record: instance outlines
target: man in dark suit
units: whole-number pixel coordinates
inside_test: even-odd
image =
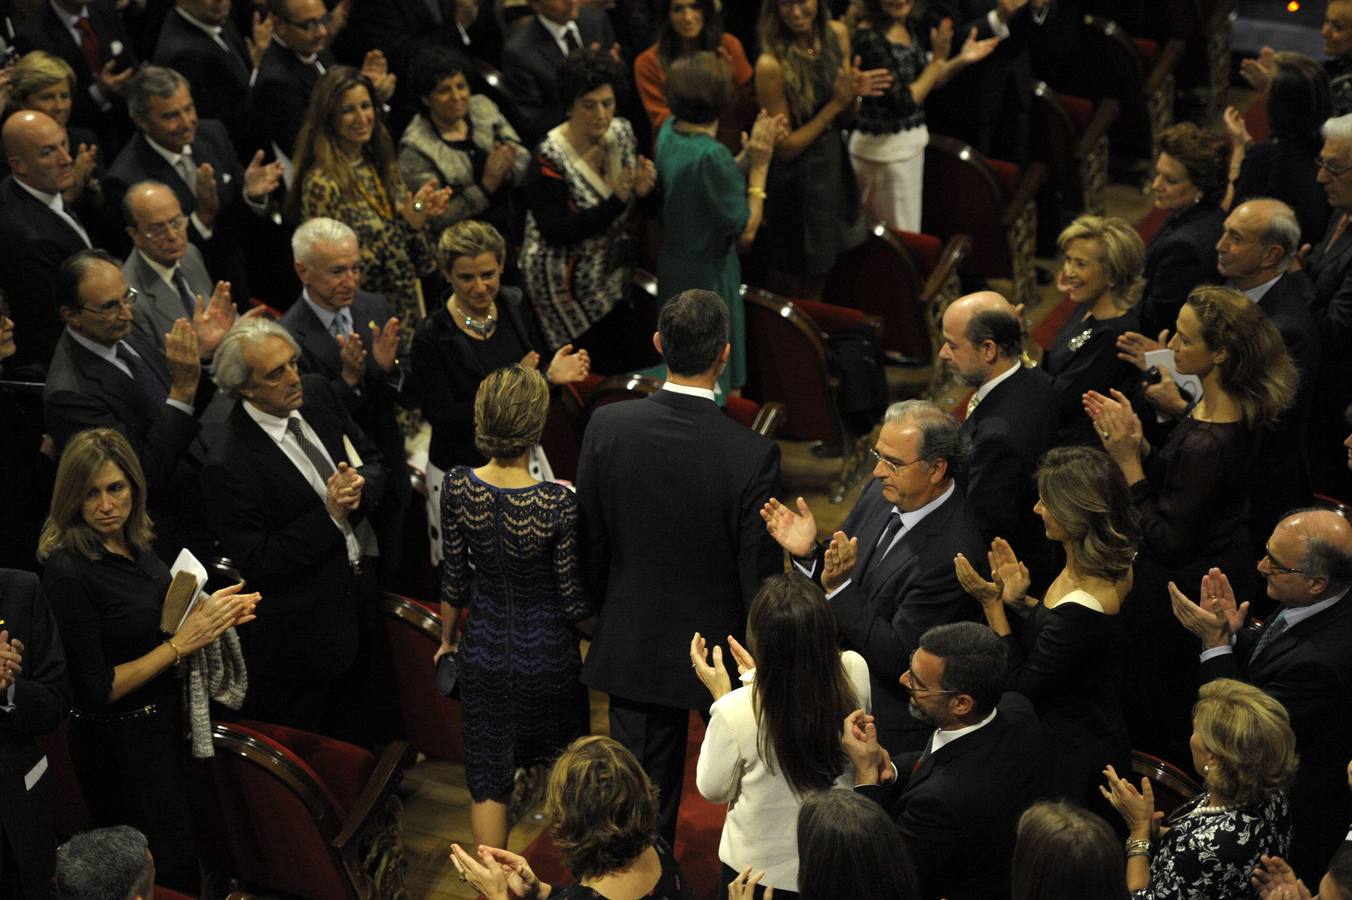
[[[51,284],[59,265],[71,254],[93,246],[87,228],[63,201],[61,193],[73,184],[73,165],[64,129],[44,113],[24,110],[8,118],[3,129],[3,142],[12,173],[0,183],[0,242],[6,250],[0,257],[0,285],[7,297],[13,318],[22,336],[17,353],[6,366],[12,376],[42,381],[62,328],[50,298]]]
[[[579,10],[579,0],[529,0],[535,14],[527,25],[519,28],[509,36],[501,58],[505,84],[516,102],[520,117],[519,128],[527,145],[532,147],[542,139],[551,128],[563,121],[567,113],[559,101],[556,81],[557,69],[566,56],[578,49],[594,46],[609,51],[616,47],[614,33],[604,12],[593,8]]]
[[[1050,447],[1057,430],[1057,406],[1049,377],[1040,369],[1022,366],[1022,330],[1015,310],[1002,295],[987,291],[960,297],[943,313],[940,358],[948,363],[964,384],[975,389],[961,430],[972,444],[960,485],[987,541],[997,536],[1006,538],[1032,571],[1034,587],[1047,584],[1057,568],[1040,518],[1031,511],[1037,499],[1033,476],[1041,455]]]
[[[365,667],[358,659],[365,651],[359,628],[363,608],[374,605],[373,554],[376,540],[364,513],[378,504],[387,480],[378,449],[360,430],[324,377],[299,375],[299,347],[283,326],[262,317],[240,321],[217,349],[213,376],[221,390],[237,398],[225,432],[202,472],[206,514],[226,555],[235,561],[248,584],[268,597],[243,641],[251,681],[244,712],[251,717],[361,742],[370,736],[362,721],[374,712]]]
[[[387,584],[399,576],[404,514],[411,497],[411,484],[407,476],[403,432],[396,418],[398,407],[417,407],[406,370],[399,366],[399,319],[392,317],[388,301],[381,295],[360,291],[360,251],[357,236],[347,225],[329,218],[314,218],[299,226],[292,239],[296,270],[304,287],[299,299],[280,320],[301,347],[300,364],[301,372],[326,377],[365,434],[379,447],[391,477],[384,497],[371,515],[379,543],[381,577]]]
[[[779,479],[779,449],[772,442],[731,421],[714,403],[713,388],[729,354],[727,305],[712,292],[691,289],[670,299],[661,311],[654,345],[665,358],[669,374],[664,389],[646,400],[610,405],[595,412],[583,438],[577,479],[585,573],[600,610],[581,679],[592,688],[610,693],[610,734],[635,753],[660,790],[659,832],[669,841],[673,840],[683,778],[689,710],[707,710],[708,694],[689,667],[689,643],[695,631],[719,640],[726,634],[744,638],[746,613],[763,578],[782,570],[782,558],[757,516]]]
[[[349,23],[335,40],[335,51],[342,59],[358,59],[372,49],[380,49],[398,67],[402,77],[404,69],[421,47],[430,45],[450,47],[498,66],[502,48],[502,38],[496,23],[496,15],[491,0],[362,0],[354,5]]]
[[[867,486],[832,542],[836,565],[828,565],[826,547],[818,544],[815,518],[800,497],[796,514],[773,498],[762,512],[770,534],[795,558],[795,564],[809,577],[821,576],[844,646],[860,653],[868,661],[873,709],[879,721],[879,742],[893,754],[922,749],[931,729],[907,714],[909,697],[898,681],[923,632],[936,625],[981,618],[979,605],[962,589],[955,576],[953,559],[960,552],[970,559],[984,559],[986,546],[963,494],[953,481],[963,462],[964,448],[957,421],[934,404],[913,399],[888,408],[875,449],[874,480]],[[858,557],[850,567],[838,564],[840,553]]]
[[[200,117],[222,121],[242,153],[253,150],[247,115],[250,84],[255,74],[256,62],[251,50],[230,18],[230,0],[178,0],[166,16],[154,50],[153,63],[176,71],[188,80]],[[260,58],[264,48],[258,48]]]
[[[315,84],[324,71],[336,64],[333,55],[325,49],[329,35],[329,14],[323,0],[272,0],[274,31],[272,40],[262,58],[250,97],[250,115],[264,145],[290,159]]]
[[[1334,212],[1326,235],[1310,256],[1306,270],[1314,284],[1313,310],[1322,338],[1321,368],[1316,380],[1315,399],[1311,414],[1310,442],[1312,473],[1315,490],[1339,497],[1352,496],[1352,483],[1338,442],[1343,435],[1343,411],[1352,400],[1352,231],[1347,227],[1352,210],[1352,113],[1328,120],[1323,127],[1324,143],[1320,153],[1317,180],[1323,185]]]
[[[105,152],[109,154],[124,143],[129,133],[121,96],[138,60],[113,3],[108,0],[52,0],[39,6],[14,40],[21,53],[43,50],[65,61],[75,73],[76,79],[71,99],[72,105],[69,123],[95,131]]]
[[[1283,704],[1290,715],[1301,765],[1290,795],[1294,828],[1290,861],[1307,883],[1316,883],[1346,832],[1352,813],[1352,800],[1346,784],[1348,759],[1352,757],[1352,602],[1347,595],[1352,586],[1352,525],[1332,510],[1306,509],[1285,517],[1272,532],[1257,568],[1267,582],[1267,595],[1280,609],[1262,630],[1243,627],[1250,603],[1237,604],[1226,577],[1216,568],[1203,580],[1198,605],[1171,585],[1174,613],[1182,624],[1204,641],[1199,676],[1202,684],[1221,677],[1243,680],[1266,691]]]
[[[75,433],[92,427],[111,427],[122,431],[137,454],[147,480],[148,504],[157,525],[157,551],[170,562],[184,545],[201,558],[210,558],[211,544],[201,521],[197,475],[206,451],[198,439],[198,407],[208,398],[204,390],[199,396],[201,368],[196,335],[186,318],[175,322],[162,352],[132,328],[132,308],[136,301],[114,259],[101,250],[80,251],[61,265],[53,284],[54,301],[67,328],[59,339],[43,393],[44,420],[59,452]]]
[[[250,297],[245,256],[239,237],[246,230],[268,229],[268,196],[280,182],[282,166],[279,162],[264,165],[262,149],[256,152],[247,168],[242,166],[221,122],[198,119],[187,80],[173,70],[149,65],[136,73],[127,86],[128,107],[139,132],[110,165],[104,183],[109,205],[119,203],[131,184],[147,180],[159,181],[173,190],[190,222],[189,237],[201,249],[209,270],[230,283],[236,296]]]
[[[1006,668],[1005,649],[1000,638],[985,625],[963,622],[935,627],[924,634],[902,678],[910,697],[911,713],[933,729],[925,749],[892,760],[877,741],[872,717],[858,710],[847,722],[843,744],[858,774],[856,791],[878,802],[893,815],[915,863],[923,898],[1009,898],[1010,870],[1018,818],[1038,793],[1044,760],[1042,731],[1031,703],[1020,694],[1001,694]]]
[[[48,884],[55,869],[55,807],[57,802],[54,779],[47,775],[47,759],[32,738],[53,732],[66,716],[71,701],[64,656],[51,613],[43,599],[37,576],[28,572],[0,568],[0,896],[39,900],[48,898]]]

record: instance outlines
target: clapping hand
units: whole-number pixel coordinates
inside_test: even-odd
[[[1240,74],[1254,89],[1260,92],[1265,92],[1276,69],[1275,50],[1269,46],[1265,46],[1261,49],[1258,57],[1241,60]]]
[[[729,647],[740,676],[744,676],[747,672],[752,671],[756,668],[755,660],[744,646],[731,635],[728,635],[727,639]]]
[[[264,164],[264,151],[260,149],[254,154],[244,172],[244,192],[247,197],[256,201],[260,201],[267,197],[282,181],[284,165],[280,160]]]
[[[794,557],[806,557],[812,552],[816,544],[817,532],[814,515],[803,498],[799,496],[796,501],[797,513],[791,510],[773,497],[762,507],[761,516],[771,537]]]
[[[172,639],[180,655],[186,656],[216,640],[226,629],[251,622],[256,618],[255,609],[262,596],[257,592],[246,594],[240,593],[244,585],[240,582],[217,591],[199,602],[175,632]]]
[[[97,153],[97,145],[80,143],[74,156],[73,163],[73,171],[74,175],[73,184],[68,199],[72,200],[84,191],[91,175],[96,161]]]
[[[824,590],[829,593],[839,588],[850,575],[856,561],[858,538],[849,538],[841,531],[836,531],[833,536],[824,553],[824,562],[821,583]]]
[[[1233,145],[1240,147],[1246,147],[1253,142],[1242,114],[1233,106],[1228,106],[1223,113],[1223,123],[1231,139]]]
[[[524,857],[506,850],[481,845],[478,849],[482,860],[487,864],[490,860],[500,865],[506,878],[509,890],[523,900],[534,900],[541,892],[541,883]]]
[[[1183,627],[1201,639],[1207,648],[1224,646],[1228,643],[1230,636],[1244,626],[1250,603],[1236,604],[1234,593],[1227,577],[1219,568],[1212,568],[1201,578],[1200,603],[1194,603],[1182,593],[1171,580],[1168,585],[1173,613]]]
[[[992,542],[988,557],[989,566],[995,581],[1001,585],[1001,598],[1005,604],[1018,608],[1024,605],[1031,582],[1028,567],[1018,559],[1008,541],[1001,537],[996,537]]]
[[[754,900],[756,887],[764,877],[766,873],[763,869],[753,874],[753,867],[748,864],[728,885],[727,900]],[[763,900],[769,900],[773,897],[774,887],[768,884],[763,887]]]
[[[482,179],[484,192],[491,194],[495,193],[509,177],[515,164],[516,158],[516,146],[506,141],[497,141],[484,164]]]
[[[23,652],[24,648],[22,642],[17,639],[10,639],[8,630],[0,630],[0,698],[6,693],[10,685],[14,683],[18,675],[22,670]]]
[[[237,316],[237,311],[232,300],[230,282],[218,281],[208,302],[199,294],[195,296],[194,312],[192,320],[192,327],[197,336],[200,357],[205,360],[211,359],[217,346],[235,323]]]
[[[454,842],[451,846],[451,859],[462,880],[467,881],[472,888],[490,900],[509,900],[510,896],[507,876],[502,867],[491,856],[484,853],[484,849],[480,848],[480,858],[476,858]]]
[[[361,505],[364,477],[345,462],[339,462],[336,471],[330,475],[326,483],[326,493],[325,506],[331,517],[340,522],[346,521],[351,513]]]
[[[697,631],[692,637],[689,654],[696,675],[709,691],[715,702],[732,690],[730,677],[723,662],[721,646],[715,645],[712,651],[712,665],[708,660],[708,652],[705,639]]]
[[[342,366],[341,376],[346,384],[355,388],[361,383],[364,377],[367,352],[359,335],[353,333],[348,335],[336,335],[335,338],[340,348],[340,358]]]
[[[1131,834],[1146,837],[1155,822],[1163,818],[1164,813],[1155,810],[1152,786],[1148,778],[1142,777],[1139,791],[1125,778],[1119,777],[1113,766],[1108,765],[1103,773],[1107,778],[1107,785],[1099,787],[1100,793],[1121,815]]]
[[[1118,390],[1110,388],[1110,398],[1092,390],[1083,395],[1083,403],[1086,413],[1092,420],[1105,450],[1121,467],[1133,462],[1139,462],[1140,452],[1144,443],[1144,434],[1140,420],[1133,411],[1129,400]]]
[[[787,118],[783,114],[771,115],[763,108],[758,114],[749,136],[746,132],[742,133],[743,160],[747,166],[753,168],[759,165],[768,165],[771,160],[776,144],[789,133]]]
[[[1306,886],[1297,877],[1291,866],[1278,856],[1260,855],[1260,864],[1254,870],[1251,882],[1261,900],[1312,900],[1312,896]]]
[[[842,727],[842,746],[855,769],[855,776],[859,784],[876,784],[886,780],[891,773],[887,753],[878,742],[874,717],[857,708],[847,716]]]
[[[656,186],[657,180],[657,170],[652,160],[640,154],[637,159],[637,165],[634,173],[633,190],[634,194],[640,198],[648,196]]]
[[[252,13],[252,34],[244,38],[253,69],[257,70],[261,65],[262,60],[270,44],[274,30],[274,17],[270,13],[265,16],[262,11],[256,10]]]
[[[893,78],[890,68],[879,68],[865,71],[860,68],[861,58],[856,55],[850,68],[855,97],[876,97],[882,95],[892,84]]]
[[[170,370],[171,380],[169,399],[188,404],[193,404],[201,373],[201,364],[197,336],[191,323],[185,317],[175,320],[169,333],[165,335],[165,360]]]
[[[370,80],[374,89],[375,99],[382,103],[388,102],[396,88],[397,76],[389,71],[388,61],[380,49],[372,49],[365,54],[360,72]]]
[[[400,320],[396,317],[392,317],[382,326],[374,321],[368,323],[372,333],[372,343],[371,354],[375,361],[387,375],[392,373],[397,361],[400,338],[399,328]]]
[[[584,349],[575,350],[573,344],[566,344],[555,353],[545,373],[546,380],[552,384],[576,383],[586,379],[590,371],[590,361],[588,351]],[[538,354],[535,362],[538,367]]]
[[[1170,332],[1166,329],[1160,332],[1158,339],[1154,341],[1139,333],[1131,331],[1119,335],[1116,342],[1119,360],[1130,363],[1143,372],[1149,368],[1145,358],[1145,353],[1162,349],[1168,344]]]
[[[1145,386],[1144,393],[1146,399],[1160,414],[1176,418],[1185,415],[1188,410],[1188,401],[1182,394],[1167,367],[1159,367],[1157,371],[1159,375],[1159,382]]]
[[[206,228],[212,229],[221,208],[218,189],[214,175],[214,167],[209,163],[203,162],[196,167],[196,207],[194,214]]]
[[[961,587],[984,607],[1000,603],[1003,595],[1003,586],[997,580],[988,581],[982,578],[964,554],[959,553],[954,557],[955,574]]]
[[[429,220],[437,219],[446,212],[452,193],[451,187],[441,188],[437,179],[431,179],[422,185],[416,193],[406,193],[401,212],[408,224],[419,231],[426,226]]]
[[[995,51],[1002,38],[995,36],[984,39],[977,39],[977,28],[972,26],[955,60],[964,65],[971,65],[984,59]]]

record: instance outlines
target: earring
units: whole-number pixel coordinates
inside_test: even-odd
[[[1210,763],[1206,763],[1203,767],[1204,774],[1208,774],[1212,767]]]

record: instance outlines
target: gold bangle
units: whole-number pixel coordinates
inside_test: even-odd
[[[747,187],[748,196],[765,200],[768,195],[764,189],[752,186]]]
[[[172,639],[173,638],[166,639],[166,644],[169,645],[174,652],[176,657],[175,661],[175,665],[178,665],[182,663],[182,655]]]

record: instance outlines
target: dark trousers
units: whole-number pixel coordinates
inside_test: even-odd
[[[657,787],[659,794],[658,834],[674,849],[677,818],[684,777],[689,716],[690,710],[634,701],[612,695],[610,699],[609,718],[611,736],[634,754]]]

